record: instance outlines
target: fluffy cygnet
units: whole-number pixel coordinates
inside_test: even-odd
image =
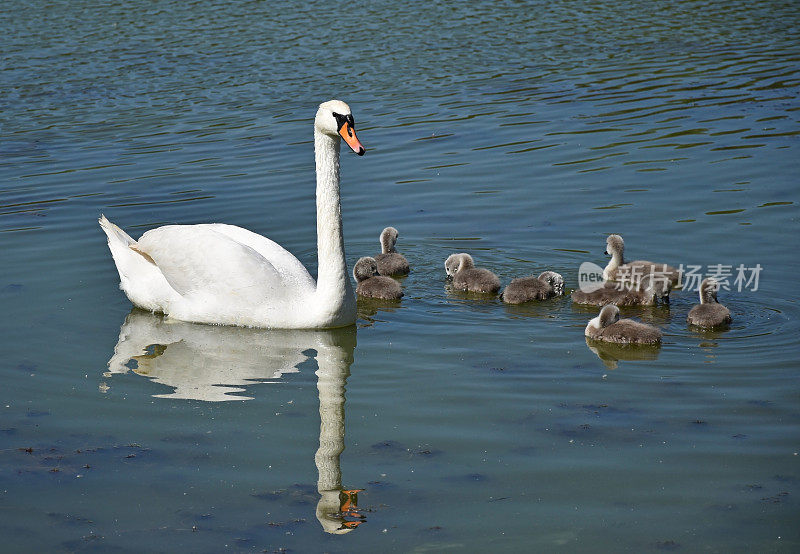
[[[356,292],[359,296],[373,298],[392,300],[400,299],[404,294],[398,282],[391,278],[378,275],[377,264],[376,259],[369,257],[362,257],[356,263],[353,270],[353,274],[357,282]]]
[[[623,287],[620,282],[608,281],[601,287],[590,292],[577,290],[572,293],[572,299],[574,303],[601,306],[612,304],[627,306],[634,305],[655,305],[657,301],[669,304],[670,282],[666,277],[647,275],[637,282]]]
[[[656,263],[644,260],[638,260],[630,262],[624,262],[624,241],[620,235],[612,234],[607,239],[606,255],[611,255],[611,259],[603,271],[603,276],[606,281],[637,281],[647,274],[653,274],[658,277],[664,277],[668,278],[672,287],[676,286],[681,278],[678,270],[663,263]]]
[[[502,294],[502,300],[507,303],[514,304],[519,304],[535,300],[542,300],[557,296],[563,295],[564,289],[564,281],[561,274],[551,271],[544,271],[538,277],[534,276],[530,276],[513,279],[506,287]]]
[[[712,278],[707,278],[701,283],[699,294],[701,304],[693,306],[687,316],[688,323],[701,327],[708,328],[717,327],[730,324],[732,319],[729,309],[718,303],[717,298],[718,282]]]
[[[395,247],[399,236],[397,229],[393,227],[387,227],[381,232],[380,239],[381,249],[382,253],[375,256],[379,274],[384,276],[397,275],[407,275],[410,270],[408,262],[404,256],[396,251]]]
[[[475,268],[473,258],[467,253],[450,254],[445,263],[445,268],[448,277],[452,277],[453,287],[458,290],[464,291],[484,293],[497,293],[500,288],[500,281],[497,275],[488,270],[481,268]]]
[[[660,330],[655,327],[629,319],[619,319],[619,308],[612,303],[603,307],[598,316],[590,320],[585,330],[585,335],[592,339],[623,344],[655,344],[661,342],[662,334]]]

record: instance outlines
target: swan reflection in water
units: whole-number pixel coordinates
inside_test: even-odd
[[[660,352],[660,344],[656,345],[636,344],[637,345],[612,343],[595,340],[586,337],[586,343],[588,348],[597,355],[608,369],[613,370],[617,368],[619,361],[646,360],[656,360]]]
[[[119,340],[109,361],[106,377],[131,371],[173,388],[173,393],[153,395],[160,398],[192,399],[212,402],[253,399],[235,394],[243,392],[246,385],[278,382],[284,374],[298,372],[297,365],[314,356],[312,350],[316,351],[320,420],[319,447],[315,455],[320,498],[316,508],[316,516],[326,533],[340,534],[352,531],[365,520],[357,505],[357,493],[364,489],[343,490],[339,457],[344,449],[345,419],[345,388],[356,344],[356,326],[326,331],[270,330],[202,325],[170,320],[158,315],[134,309],[127,317],[120,330]]]

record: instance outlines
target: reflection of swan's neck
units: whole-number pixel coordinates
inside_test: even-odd
[[[317,358],[319,366],[317,373],[320,408],[320,446],[315,455],[315,461],[319,472],[318,485],[318,491],[342,490],[341,480],[340,456],[344,449],[345,419],[345,385],[346,379],[349,374],[349,365],[343,360],[332,360],[331,357],[346,355],[339,349],[331,349],[319,349]]]
[[[340,348],[318,347],[317,358],[319,368],[316,373],[320,407],[320,445],[314,457],[318,472],[318,490],[320,497],[316,509],[316,517],[326,532],[337,534],[347,533],[353,529],[343,525],[343,518],[340,513],[341,509],[340,494],[342,490],[342,477],[340,463],[340,456],[344,449],[345,421],[345,384],[352,358],[352,353],[348,353]]]
[[[317,213],[318,261],[317,293],[315,301],[316,305],[333,314],[340,313],[352,305],[351,311],[355,311],[355,302],[351,284],[347,271],[344,246],[340,198],[339,163],[340,140],[323,133],[315,128],[315,151],[317,186],[316,193]]]

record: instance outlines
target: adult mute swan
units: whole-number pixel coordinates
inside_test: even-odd
[[[354,121],[350,108],[343,101],[331,100],[320,105],[314,123],[316,172],[318,279],[316,283],[304,266],[292,254],[270,239],[239,227],[225,224],[169,225],[146,231],[137,242],[102,215],[99,221],[108,238],[108,244],[120,276],[120,287],[134,305],[147,310],[164,313],[175,319],[203,323],[271,328],[334,328],[353,324],[356,319],[356,303],[346,266],[340,203],[339,154],[341,137],[359,156],[366,152],[356,135]]]

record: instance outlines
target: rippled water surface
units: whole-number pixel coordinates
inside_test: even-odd
[[[4,37],[0,44],[0,349],[0,534],[8,551],[564,551],[798,551],[800,421],[798,272],[800,10],[796,2],[548,2],[331,4],[307,2],[51,3],[9,1],[2,5]],[[350,103],[367,156],[342,155],[344,233],[349,263],[378,251],[378,232],[391,224],[412,267],[399,305],[362,302],[357,328],[323,332],[277,332],[184,324],[130,309],[97,221],[100,212],[135,236],[164,223],[228,222],[271,236],[316,272],[312,120],[317,104],[334,96]],[[718,295],[735,317],[731,329],[706,333],[685,325],[695,291],[674,291],[670,306],[623,311],[663,329],[661,349],[624,349],[587,345],[582,330],[596,312],[563,298],[515,307],[454,292],[444,283],[444,258],[464,250],[504,281],[553,268],[575,289],[581,262],[605,263],[605,236],[623,234],[629,256],[730,271],[729,288]],[[737,267],[762,268],[758,282],[736,286]]]

